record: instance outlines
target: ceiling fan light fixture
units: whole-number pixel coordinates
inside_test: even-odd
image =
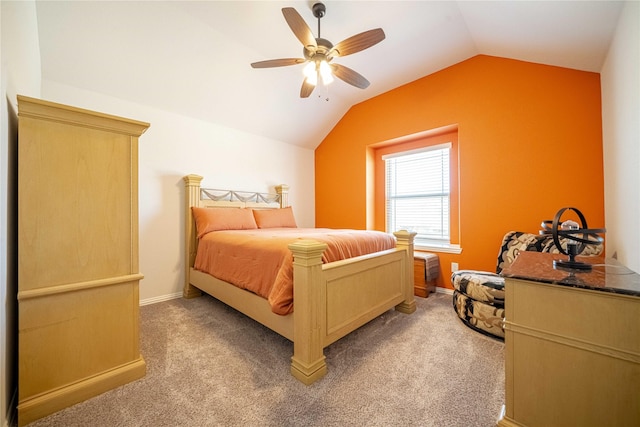
[[[315,86],[317,85],[318,75],[315,62],[310,62],[303,68],[303,73],[306,79],[308,84]]]
[[[363,32],[343,40],[335,46],[328,40],[321,37],[320,28],[320,19],[326,14],[326,7],[321,3],[315,3],[312,8],[314,16],[318,19],[318,37],[314,36],[311,30],[297,11],[291,7],[282,8],[283,15],[287,23],[294,34],[303,45],[303,58],[286,58],[256,62],[250,65],[254,68],[268,68],[307,63],[303,70],[304,78],[300,93],[300,98],[307,98],[313,91],[320,78],[325,86],[333,82],[337,78],[357,88],[364,89],[370,85],[369,81],[354,70],[339,64],[329,64],[334,58],[350,55],[371,47],[385,39],[384,30],[378,28]]]
[[[334,80],[332,73],[332,70],[330,66],[326,60],[322,60],[319,64],[319,72],[322,79],[324,85],[327,85],[333,82]]]

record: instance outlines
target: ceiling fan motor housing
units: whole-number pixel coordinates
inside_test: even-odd
[[[326,6],[322,3],[315,3],[312,7],[313,15],[317,18],[321,18],[325,15],[326,11]]]
[[[327,56],[333,47],[333,45],[330,41],[323,38],[316,38],[317,47],[313,50],[306,47],[303,48],[303,54],[306,60],[310,60],[319,59],[315,56],[321,55],[323,59],[330,60]]]

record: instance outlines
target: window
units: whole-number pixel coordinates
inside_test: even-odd
[[[415,244],[436,245],[446,245],[450,243],[450,160],[451,142],[425,148],[389,154],[382,157],[385,163],[386,181],[386,217],[387,231],[391,232],[404,229],[417,232]]]

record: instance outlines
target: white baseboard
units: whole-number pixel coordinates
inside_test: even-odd
[[[148,298],[141,300],[140,301],[139,305],[141,306],[153,304],[157,303],[174,299],[180,298],[184,295],[183,294],[182,292],[178,292],[170,294],[149,298]]]
[[[453,290],[448,288],[440,287],[436,287],[436,293],[442,293],[450,295],[453,295]]]

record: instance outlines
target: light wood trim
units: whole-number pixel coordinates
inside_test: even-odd
[[[130,174],[131,178],[130,185],[130,190],[131,200],[130,204],[131,226],[130,234],[131,242],[131,258],[130,263],[132,272],[139,272],[139,198],[138,194],[139,190],[138,171],[139,166],[138,151],[138,136],[131,136],[130,141]],[[143,132],[147,129],[145,128],[142,132]]]
[[[525,335],[534,338],[544,340],[558,344],[575,348],[580,350],[610,357],[616,359],[624,360],[638,364],[640,364],[640,353],[630,351],[626,351],[618,348],[572,337],[567,335],[554,333],[542,329],[529,327],[512,323],[505,320],[504,325],[505,330],[509,330],[520,335]]]
[[[294,342],[294,354],[291,361],[291,372],[294,377],[308,385],[323,377],[328,372],[322,349],[393,307],[404,313],[413,313],[416,309],[413,288],[413,254],[415,233],[404,231],[396,233],[397,248],[327,264],[322,264],[321,258],[327,244],[311,240],[302,240],[288,246],[294,255],[294,282],[295,306],[293,313],[286,316],[275,315],[265,299],[201,272],[193,269],[197,242],[191,207],[221,206],[236,207],[254,207],[249,203],[223,201],[217,202],[202,198],[200,188],[202,177],[195,175],[189,175],[184,178],[186,185],[185,237],[186,241],[184,298],[199,296],[202,290]],[[282,184],[275,189],[280,196],[280,207],[289,207],[288,186]]]
[[[265,208],[288,207],[289,203],[288,198],[289,186],[285,184],[278,185],[275,188],[280,200],[276,203],[254,202],[230,201],[225,200],[219,201],[207,199],[202,197],[202,189],[201,185],[203,177],[195,174],[191,174],[184,177],[186,197],[185,214],[185,272],[183,288],[183,295],[186,299],[200,296],[202,292],[193,286],[190,280],[191,268],[194,266],[198,243],[196,231],[195,221],[192,214],[192,207],[231,207],[264,209]]]
[[[185,236],[186,240],[185,245],[185,279],[183,289],[183,295],[186,299],[201,296],[201,291],[191,285],[190,280],[191,269],[194,265],[197,248],[197,241],[195,221],[193,217],[191,207],[200,207],[200,186],[203,176],[192,174],[184,177],[186,188],[186,195],[185,224]]]
[[[282,184],[277,186],[276,185],[275,189],[277,193],[280,197],[280,207],[282,208],[289,207],[289,200],[288,196],[289,190],[289,186],[285,184]]]
[[[17,408],[19,416],[19,421],[21,426],[25,425],[43,417],[80,402],[145,376],[146,372],[146,365],[144,359],[140,358],[134,361],[86,379],[25,400],[21,401]]]
[[[527,425],[573,425],[590,426],[613,425],[640,425],[640,396],[636,379],[640,377],[640,337],[638,326],[640,315],[640,298],[632,296],[510,278],[505,278],[505,410],[497,425],[503,427]]]
[[[147,123],[18,95],[19,134],[18,149],[18,365],[18,426],[145,375],[145,363],[139,350],[139,282],[144,276],[139,272],[138,177],[138,137],[149,127]]]
[[[129,119],[70,106],[20,95],[18,95],[17,99],[19,106],[19,111],[18,116],[69,124],[74,126],[92,128],[114,133],[117,133],[139,137],[150,127],[149,123]]]
[[[395,308],[399,311],[408,314],[415,312],[416,306],[413,289],[414,279],[414,271],[413,267],[414,253],[414,239],[417,234],[416,232],[409,232],[405,230],[401,230],[393,233],[397,240],[397,248],[405,250],[406,261],[404,266],[405,272],[405,276],[402,280],[410,285],[405,286],[405,300]]]
[[[503,414],[498,421],[497,426],[500,427],[524,427],[522,424],[518,423],[510,418]]]
[[[35,298],[43,297],[51,295],[89,289],[117,284],[142,280],[145,277],[141,274],[133,274],[131,275],[121,276],[75,283],[73,283],[29,290],[19,291],[17,297],[19,301]]]
[[[403,250],[398,248],[362,256],[323,265],[324,282],[322,283],[325,294],[327,308],[325,320],[325,336],[323,342],[325,347],[329,345],[393,307],[400,312],[405,298],[404,277],[405,259]]]
[[[295,303],[294,312],[294,354],[292,358],[291,369],[292,375],[305,384],[309,385],[326,374],[327,368],[323,352],[324,344],[324,338],[327,334],[326,323],[327,314],[324,308],[327,307],[326,288],[322,281],[322,255],[328,246],[324,243],[311,240],[302,240],[288,246],[294,256],[293,270]]]

